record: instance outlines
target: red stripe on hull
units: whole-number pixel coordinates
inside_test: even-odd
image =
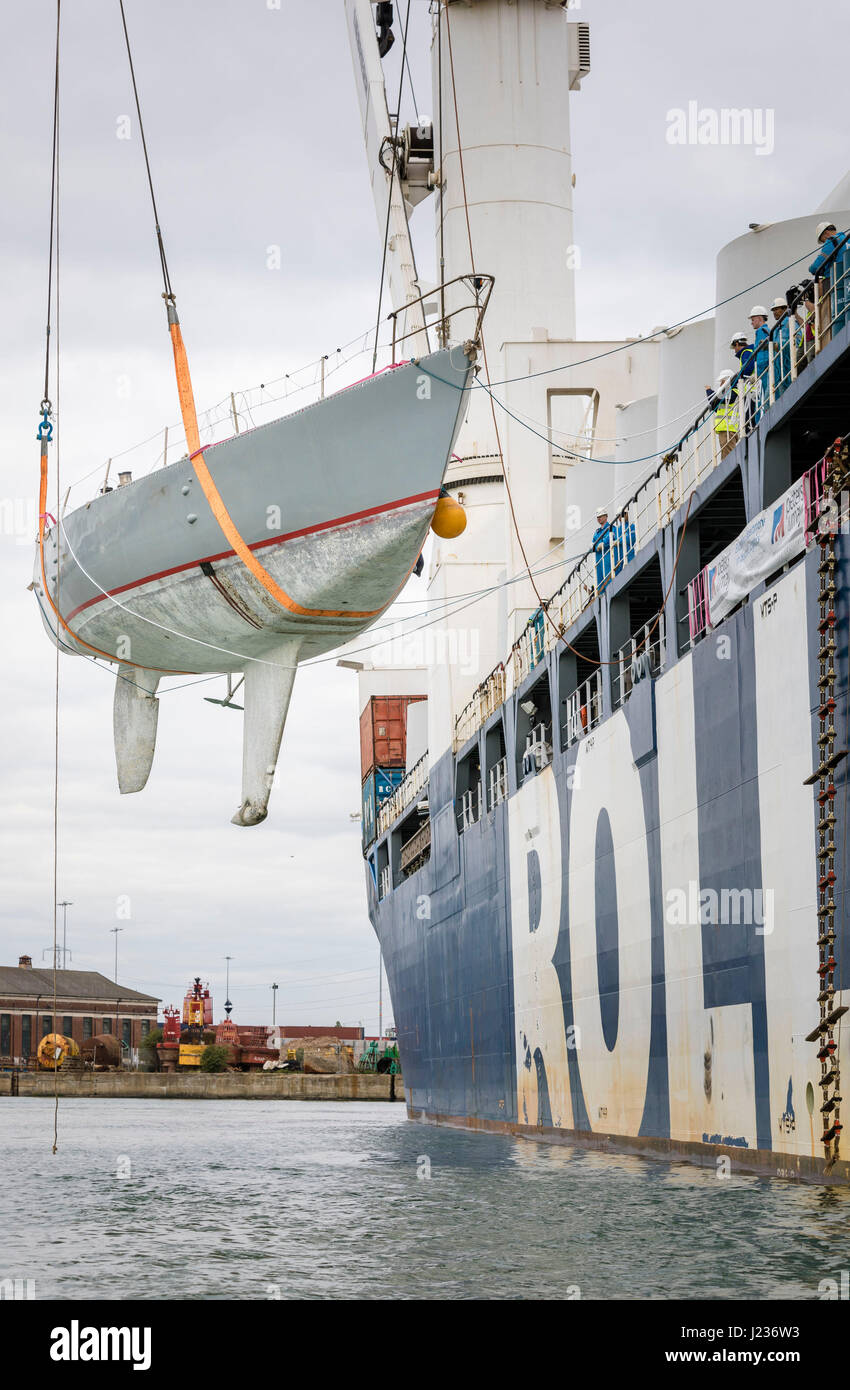
[[[439,496],[439,488],[427,492],[352,514],[252,543],[248,548],[253,551],[348,524],[357,523],[375,516],[421,502],[436,500]],[[203,563],[209,563],[235,557],[233,549],[202,557],[193,561],[160,571],[94,596],[78,606],[65,618],[69,623],[77,614],[107,597],[111,597],[166,577],[199,567]]]

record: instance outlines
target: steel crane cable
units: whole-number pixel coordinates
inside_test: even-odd
[[[168,302],[174,300],[159,219],[146,141],[127,26],[123,0],[119,0],[121,17],[137,115],[150,194],[154,217],[156,234],[164,286],[164,297]]]
[[[59,283],[58,266],[58,131],[61,0],[57,0],[56,16],[50,197],[44,385],[41,406],[41,423],[36,434],[40,445],[39,540],[43,537],[47,497],[47,449],[52,437],[51,413],[52,409],[49,393],[51,342],[51,317],[54,286],[54,260],[56,264],[56,316],[58,324]],[[53,917],[53,1024],[55,1028],[57,997],[58,895],[60,696],[59,639],[57,631],[54,670],[54,701],[52,857]],[[54,1105],[52,1154],[58,1151],[58,1067],[54,1056]],[[56,486],[58,515],[60,490],[58,448],[57,442]],[[56,359],[57,403],[59,386],[58,345],[57,340]],[[60,583],[59,566],[57,562],[57,597]],[[43,572],[43,544],[41,548]],[[40,1040],[36,1041],[37,1054]]]

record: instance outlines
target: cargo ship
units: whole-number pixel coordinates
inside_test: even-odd
[[[495,277],[482,346],[444,486],[468,513],[466,532],[427,551],[428,616],[405,625],[411,658],[403,668],[344,654],[360,681],[365,880],[369,912],[386,968],[412,1118],[828,1182],[848,1181],[850,1148],[842,1140],[841,1080],[850,1065],[842,956],[847,927],[847,493],[850,361],[847,304],[850,179],[795,218],[753,227],[717,254],[715,309],[636,339],[610,342],[576,338],[570,100],[591,73],[590,27],[550,0],[450,0],[430,7],[433,118],[405,125],[386,95],[382,65],[406,35],[401,7],[345,0],[356,85],[380,232],[395,197],[406,216],[430,199],[441,282],[480,269]],[[422,291],[403,221],[387,254],[395,302]],[[392,719],[404,725],[394,756],[379,740]],[[436,329],[446,309],[436,290]]]

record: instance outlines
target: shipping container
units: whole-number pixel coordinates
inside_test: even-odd
[[[362,788],[362,821],[363,843],[368,844],[375,838],[377,813],[381,805],[393,792],[405,777],[405,770],[403,766],[394,768],[376,768],[369,772],[364,780]]]
[[[382,696],[372,696],[360,716],[361,774],[364,779],[375,768],[404,766],[406,762],[406,712],[409,704],[426,699],[425,695]]]

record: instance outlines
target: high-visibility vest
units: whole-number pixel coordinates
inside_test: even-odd
[[[715,413],[715,432],[736,433],[738,429],[738,403],[736,397],[728,402],[724,402],[717,407]]]

